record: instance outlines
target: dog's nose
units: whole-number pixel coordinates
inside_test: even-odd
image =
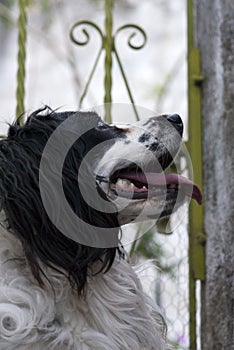
[[[170,114],[172,115],[169,115],[168,114],[167,119],[170,123],[179,125],[179,124],[183,125],[183,123],[180,116],[177,114]]]
[[[177,114],[170,114],[172,115],[167,115],[167,117],[166,117],[168,121],[172,124],[182,137],[183,131],[183,123],[181,117]]]

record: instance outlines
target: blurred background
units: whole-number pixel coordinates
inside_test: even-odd
[[[86,19],[94,22],[103,28],[105,14],[104,10],[103,1],[93,0],[31,0],[29,5],[26,76],[26,107],[27,113],[47,103],[53,108],[76,110],[81,92],[85,84],[101,44],[100,38],[95,31],[90,30],[91,36],[89,45],[77,47],[71,42],[69,36],[70,29],[75,22]],[[119,34],[116,45],[132,89],[136,104],[152,110],[158,113],[165,112],[177,112],[185,121],[187,112],[186,99],[186,4],[185,0],[146,0],[142,2],[134,0],[116,0],[114,4],[113,23],[113,30],[127,23],[133,23],[142,27],[145,31],[148,38],[146,46],[141,50],[133,51],[127,44],[126,32]],[[17,60],[17,20],[18,16],[17,1],[11,0],[0,0],[0,42],[1,46],[0,55],[0,64],[1,82],[0,86],[1,106],[0,116],[2,122],[14,119],[16,103],[15,99]],[[104,74],[102,61],[100,63],[91,84],[89,92],[84,102],[84,108],[96,105],[102,104],[104,92],[103,86]],[[114,102],[129,102],[125,87],[117,65],[114,59],[113,66],[113,96]],[[139,33],[134,39],[135,43],[143,41]]]

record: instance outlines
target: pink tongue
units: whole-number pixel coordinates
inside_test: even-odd
[[[153,186],[179,185],[179,189],[181,189],[184,191],[186,195],[196,200],[199,205],[203,204],[202,203],[202,195],[200,190],[197,185],[190,180],[180,175],[176,174],[153,173],[134,173],[136,172],[130,173],[125,172],[127,173],[122,172],[117,176],[121,178],[126,178],[130,180],[134,180],[145,184],[147,183]]]

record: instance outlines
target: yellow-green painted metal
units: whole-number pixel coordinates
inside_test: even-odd
[[[201,87],[203,79],[201,72],[200,52],[194,45],[194,7],[193,0],[187,0],[188,39],[188,117],[189,139],[187,143],[193,166],[193,174],[194,180],[202,191],[202,110],[201,105],[202,101],[201,96]],[[198,206],[196,202],[192,201],[190,205],[189,214],[189,296],[190,318],[190,350],[197,350],[197,336],[196,332],[197,328],[196,321],[197,306],[196,303],[196,281],[199,280],[204,281],[205,277],[205,245],[204,222],[203,216],[204,208],[203,206]]]
[[[16,116],[17,118],[25,112],[24,102],[25,94],[25,73],[26,51],[26,43],[27,33],[26,29],[27,23],[27,10],[28,0],[18,0],[19,13],[18,26],[18,59],[17,82],[17,86],[16,97],[17,101],[16,112]],[[20,118],[20,123],[23,124],[23,117]]]
[[[112,90],[112,51],[114,46],[113,43],[113,36],[112,32],[113,22],[112,16],[113,4],[113,0],[105,0],[105,32],[106,34],[104,39],[105,61],[104,66],[105,64],[105,75],[104,82],[105,94],[104,98],[105,108],[105,120],[109,123],[113,122],[112,121],[111,112],[111,106],[112,98],[111,94]]]

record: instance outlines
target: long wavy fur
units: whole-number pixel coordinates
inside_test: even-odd
[[[60,232],[50,220],[43,206],[39,188],[39,167],[42,153],[48,139],[57,126],[66,118],[70,116],[72,112],[59,113],[46,109],[34,112],[22,128],[17,122],[9,128],[8,137],[0,142],[0,200],[2,211],[2,226],[0,230],[0,260],[1,264],[0,281],[0,350],[42,350],[47,349],[66,350],[82,350],[95,349],[105,350],[134,349],[161,350],[165,348],[165,325],[160,312],[143,292],[139,281],[131,266],[123,261],[120,247],[108,248],[95,248],[78,244]],[[82,138],[73,145],[66,158],[63,171],[63,180],[64,192],[74,212],[84,220],[99,227],[116,227],[117,233],[119,229],[116,216],[103,214],[89,207],[84,201],[77,186],[77,174],[79,167],[79,162],[92,147]],[[87,117],[96,117],[91,113],[87,113]]]

